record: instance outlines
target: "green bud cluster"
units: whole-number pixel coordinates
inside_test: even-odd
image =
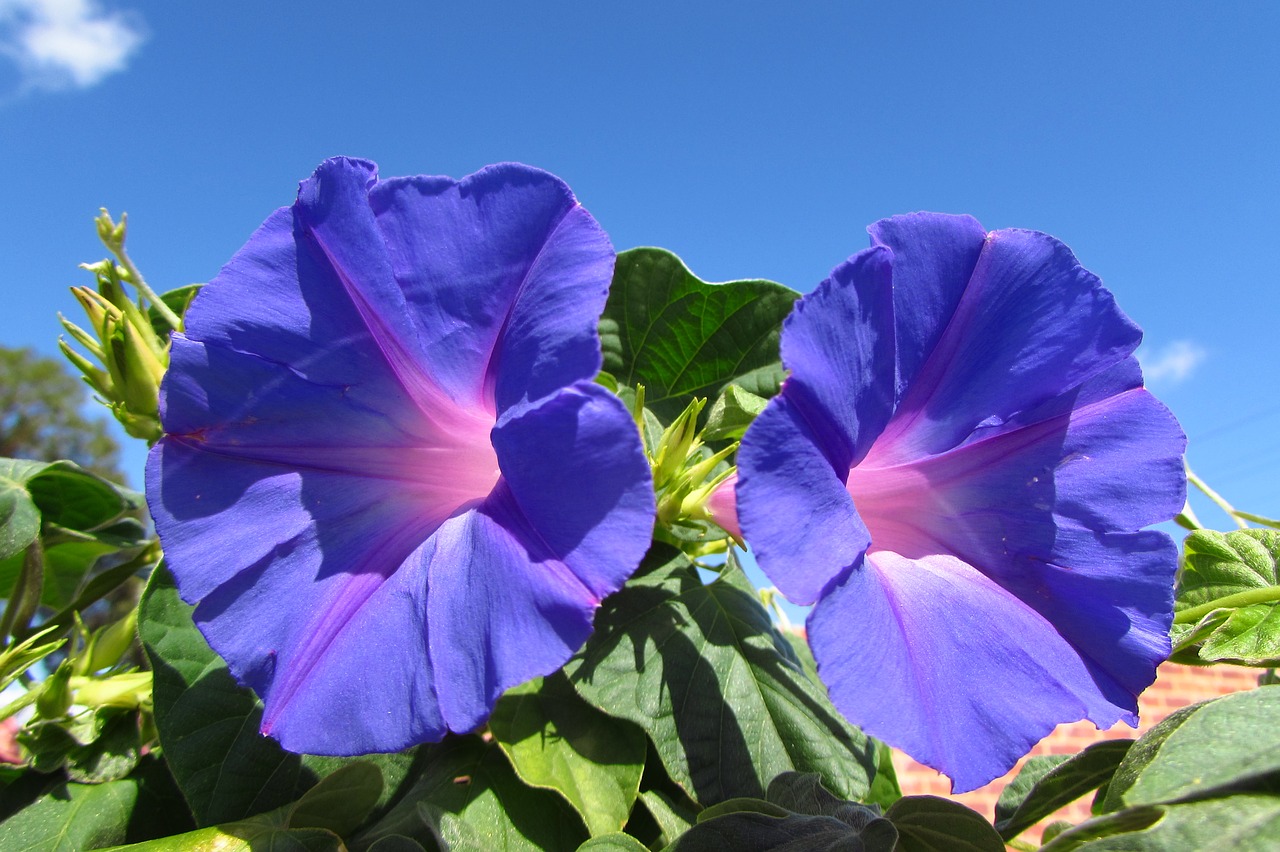
[[[152,674],[122,664],[137,635],[137,609],[133,608],[122,618],[89,632],[76,612],[73,649],[52,675],[47,678],[35,693],[35,706],[38,718],[50,722],[63,720],[75,707],[93,709],[109,707],[151,710]]]
[[[99,238],[114,257],[81,266],[95,275],[96,287],[80,286],[71,289],[85,313],[89,331],[60,316],[63,327],[71,337],[89,353],[89,358],[70,346],[65,339],[59,341],[59,347],[131,436],[155,442],[161,435],[158,407],[159,384],[168,364],[168,330],[182,330],[182,319],[149,287],[125,250],[127,215],[117,224],[104,208],[95,220]],[[158,333],[152,315],[167,330]],[[136,298],[129,294],[129,285],[137,291]]]
[[[715,491],[736,469],[728,462],[738,447],[735,442],[714,453],[704,445],[704,433],[698,427],[699,417],[706,404],[706,399],[696,398],[686,408],[661,434],[654,448],[649,451],[658,509],[657,518],[660,527],[670,528],[715,522],[706,502]],[[644,390],[641,386],[637,391],[637,411],[643,410]]]

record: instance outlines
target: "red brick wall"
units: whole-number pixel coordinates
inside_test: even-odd
[[[1100,731],[1087,721],[1061,725],[1034,747],[1028,756],[1052,754],[1073,754],[1100,740],[1134,737],[1152,727],[1176,709],[1213,697],[1255,687],[1260,670],[1225,665],[1196,667],[1166,663],[1158,670],[1156,682],[1141,696],[1139,703],[1140,723],[1136,731],[1121,723],[1107,731]],[[903,792],[908,795],[928,794],[953,798],[991,818],[1000,793],[1021,767],[1022,761],[1007,775],[982,788],[965,794],[950,796],[950,782],[946,777],[896,752],[895,765]],[[1044,821],[1043,825],[1058,819],[1080,822],[1088,817],[1092,797],[1091,793]],[[1027,832],[1030,837],[1037,839],[1042,827]]]

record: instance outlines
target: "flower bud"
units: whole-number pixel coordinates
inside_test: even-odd
[[[135,708],[149,705],[152,699],[152,673],[148,671],[140,671],[120,674],[104,678],[78,677],[71,678],[69,682],[75,694],[75,702],[83,706],[94,708],[108,706],[112,707]]]
[[[120,317],[120,311],[97,292],[86,286],[71,287],[71,292],[80,304],[88,317],[91,328],[97,334],[100,341],[105,345],[107,320],[112,317]]]
[[[132,645],[137,633],[137,609],[135,608],[123,618],[101,628],[92,635],[87,646],[77,661],[76,674],[83,675],[109,668],[117,664]],[[82,666],[80,660],[84,661]]]
[[[165,368],[132,323],[126,321],[119,324],[119,334],[113,335],[111,342],[111,355],[116,364],[120,379],[117,383],[117,387],[130,412],[137,415],[158,416],[158,396],[160,384]]]
[[[72,704],[72,691],[70,687],[72,668],[70,661],[64,661],[55,672],[45,680],[36,699],[36,706],[39,716],[44,719],[58,719],[66,715]]]
[[[113,415],[130,436],[152,442],[158,440],[164,434],[157,415],[140,415],[131,413],[124,401],[113,403],[109,406]]]
[[[696,450],[701,444],[697,437],[697,419],[706,402],[704,398],[695,398],[662,434],[653,464],[653,475],[656,488],[664,488],[683,469],[690,454]]]
[[[127,222],[127,214],[122,214],[121,220],[118,224],[114,222],[106,208],[100,208],[100,213],[94,220],[100,240],[113,252],[117,252],[123,248],[126,234]]]
[[[116,396],[109,375],[70,347],[61,337],[58,342],[59,348],[67,359],[81,371],[83,379],[104,399],[111,400]]]

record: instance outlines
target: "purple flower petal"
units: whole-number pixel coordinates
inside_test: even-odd
[[[829,445],[845,439],[830,423],[821,431],[813,430],[785,392],[754,420],[743,439],[738,455],[737,511],[744,535],[761,566],[772,565],[779,569],[765,571],[781,592],[800,606],[815,603],[825,586],[844,569],[853,566],[872,540],[827,452]]]
[[[873,245],[893,249],[894,313],[898,339],[897,365],[899,388],[913,379],[935,347],[952,316],[970,278],[986,239],[985,229],[973,217],[925,213],[917,213],[881,220],[868,228]]]
[[[880,440],[893,447],[896,459],[940,452],[956,445],[984,423],[1001,421],[1073,388],[1128,356],[1140,342],[1142,332],[1120,312],[1097,278],[1081,267],[1067,247],[1045,234],[1010,230],[990,233],[965,288],[942,333],[917,373],[905,382],[892,425]]]
[[[836,425],[843,438],[844,447],[831,438],[832,465],[846,468],[859,460],[893,414],[895,379],[892,368],[895,348],[893,317],[892,254],[881,248],[871,248],[856,255],[833,271],[832,276],[798,303],[784,325],[781,356],[792,374],[787,381],[788,396],[811,424],[823,419]]]
[[[792,372],[778,403],[767,408],[749,427],[738,457],[740,482],[736,492],[738,518],[759,559],[791,562],[790,569],[771,578],[787,597],[798,604],[813,604],[826,584],[861,555],[871,540],[843,485],[848,470],[883,427],[893,410],[894,372],[881,367],[893,364],[894,340],[889,252],[873,248],[851,258],[798,304],[784,325],[783,359]]]
[[[465,732],[484,721],[501,691],[536,676],[549,674],[560,667],[587,639],[599,598],[533,535],[520,530],[524,520],[508,494],[495,494],[484,512],[469,512],[446,523],[431,540],[423,555],[433,588],[428,604],[428,636],[444,718],[451,729]]]
[[[594,383],[578,383],[542,403],[511,408],[493,432],[493,444],[502,466],[507,490],[504,505],[522,519],[520,528],[538,539],[598,601],[622,587],[649,547],[656,509],[654,493],[648,477],[649,464],[636,437],[636,427],[630,413],[618,398]]]
[[[784,330],[783,361],[794,373],[742,440],[738,502],[745,532],[762,568],[783,592],[803,603],[818,600],[809,625],[815,658],[836,703],[854,722],[953,777],[958,790],[977,786],[1000,774],[1057,723],[1087,717],[1101,726],[1135,719],[1136,699],[1167,652],[1176,551],[1167,535],[1137,530],[1176,515],[1186,496],[1181,457],[1186,441],[1171,414],[1144,390],[1132,350],[1141,334],[1064,246],[1046,235],[1012,230],[985,235],[971,218],[918,214],[880,222],[870,230],[890,269],[892,302],[860,275],[837,275],[804,300]],[[815,336],[814,329],[843,330],[844,346],[812,347],[811,339],[841,341],[839,332]],[[882,399],[885,377],[896,377],[897,395],[890,403],[863,401]],[[890,335],[894,353],[867,346]]]
[[[910,559],[880,550],[819,601],[808,622],[810,642],[822,677],[836,706],[871,735],[882,738],[926,764],[943,769],[952,779],[956,793],[973,789],[1002,774],[1058,722],[1081,719],[1086,714],[1087,694],[1095,690],[1092,679],[1079,657],[1048,621],[979,572],[953,556],[933,555]]]
[[[648,545],[654,514],[652,487],[635,425],[620,401],[586,382],[600,363],[596,326],[614,262],[608,239],[559,180],[526,166],[498,166],[466,179],[412,178],[380,184],[370,162],[329,160],[301,186],[297,205],[274,214],[194,302],[162,388],[162,417],[167,433],[148,459],[148,497],[170,566],[200,628],[236,675],[265,700],[263,728],[292,750],[341,755],[395,750],[482,722],[501,690],[561,666],[589,634],[593,610],[632,573]]]
[[[443,386],[458,394],[484,386],[502,409],[524,398],[534,399],[579,380],[593,378],[602,360],[595,327],[602,312],[612,274],[613,254],[608,238],[561,181],[546,173],[516,163],[489,167],[461,181],[426,177],[392,179],[375,186],[368,198],[385,238],[397,283],[423,330],[423,357]],[[476,264],[477,254],[487,262]]]

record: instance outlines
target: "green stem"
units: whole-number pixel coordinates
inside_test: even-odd
[[[35,702],[39,694],[39,689],[31,689],[4,707],[0,709],[0,720],[4,720],[9,718],[19,711]]]
[[[1195,514],[1191,506],[1189,501],[1185,502],[1183,510],[1174,519],[1177,524],[1188,530],[1193,531],[1203,529],[1203,525]]]
[[[1280,601],[1280,586],[1270,586],[1229,595],[1201,605],[1178,611],[1175,615],[1174,622],[1180,624],[1193,623],[1206,614],[1216,609],[1229,608],[1238,608],[1254,604]]]
[[[153,543],[135,557],[127,562],[109,569],[94,577],[68,606],[41,624],[39,629],[44,630],[56,627],[60,631],[67,629],[74,623],[75,614],[84,610],[113,591],[131,578],[141,569],[158,562],[159,551],[158,543]],[[25,629],[19,638],[25,638],[35,631]]]
[[[5,642],[11,635],[19,639],[25,638],[28,626],[39,605],[43,590],[44,561],[42,544],[40,538],[36,538],[24,551],[22,565],[0,622],[0,642]]]
[[[131,282],[172,329],[176,331],[183,331],[183,320],[166,305],[163,301],[150,287],[146,282],[141,273],[129,257],[123,246],[111,250],[125,269]]]
[[[1005,842],[1007,846],[1020,852],[1035,852],[1039,848],[1026,841],[1016,839],[1012,839]]]
[[[1195,486],[1211,500],[1228,514],[1240,529],[1247,528],[1248,524],[1237,516],[1235,508],[1202,480],[1186,464],[1185,469],[1188,483]]]

